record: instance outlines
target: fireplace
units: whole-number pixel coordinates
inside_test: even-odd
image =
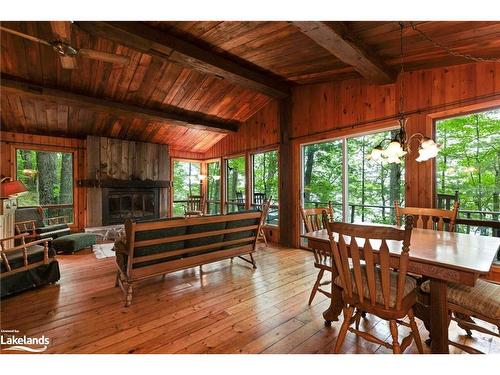
[[[152,219],[159,218],[159,188],[102,188],[102,225],[121,224],[128,218],[133,219]]]

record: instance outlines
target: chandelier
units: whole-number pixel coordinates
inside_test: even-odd
[[[441,146],[435,143],[432,139],[425,136],[421,133],[416,133],[407,138],[406,126],[407,120],[404,114],[404,60],[403,33],[404,25],[401,21],[400,26],[401,65],[400,80],[399,117],[399,130],[392,140],[388,139],[382,140],[371,152],[367,158],[376,162],[387,163],[393,163],[400,164],[407,153],[411,152],[410,143],[415,140],[418,142],[418,149],[419,155],[416,159],[417,162],[425,161],[437,156]],[[384,149],[383,145],[386,141],[390,141]]]

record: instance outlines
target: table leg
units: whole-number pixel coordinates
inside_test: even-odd
[[[435,279],[430,279],[430,317],[431,339],[432,339],[431,348],[432,353],[445,354],[449,354],[448,343],[448,328],[449,322],[447,300],[447,285],[446,281]]]
[[[335,268],[332,272],[331,287],[331,294],[330,305],[327,310],[323,312],[323,316],[325,320],[325,324],[330,325],[332,321],[338,321],[343,308],[342,295],[342,289],[334,283],[335,278],[339,275]]]

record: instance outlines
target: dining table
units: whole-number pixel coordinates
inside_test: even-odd
[[[409,257],[408,272],[414,274],[424,276],[430,280],[429,317],[431,348],[431,353],[449,353],[448,347],[449,343],[448,334],[449,316],[447,302],[447,284],[451,282],[470,286],[474,286],[478,278],[489,272],[500,246],[500,238],[469,234],[414,228],[411,237]],[[343,308],[342,291],[333,281],[338,273],[332,260],[331,300],[329,308],[322,314],[327,324],[338,320]],[[300,235],[307,241],[308,248],[330,253],[331,249],[327,230],[323,229]],[[387,241],[390,252],[391,266],[397,267],[402,248],[401,241]],[[365,225],[374,225],[369,222]]]

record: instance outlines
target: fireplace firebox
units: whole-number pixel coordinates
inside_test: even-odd
[[[102,188],[102,225],[120,224],[124,222],[126,218],[139,220],[144,219],[152,219],[159,218],[159,188]]]

